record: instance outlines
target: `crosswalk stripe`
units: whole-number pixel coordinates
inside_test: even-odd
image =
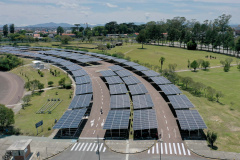
[[[157,154],[159,154],[158,143],[156,143],[156,150]]]
[[[176,155],[177,155],[176,146],[175,148],[175,143],[173,143],[174,153]]]
[[[80,151],[85,143],[82,143],[81,147],[79,148],[79,152]]]
[[[187,149],[189,157],[191,154],[189,150],[189,149]]]
[[[76,151],[80,145],[82,143],[80,143],[76,146],[75,151]]]
[[[161,142],[161,154],[163,154],[163,144]]]
[[[167,145],[167,143],[163,143],[165,144],[165,154],[168,154]]]
[[[77,144],[76,142],[71,149],[71,152]]]
[[[87,142],[82,151],[86,151],[85,150],[88,145],[88,144]]]
[[[171,155],[172,153],[171,142],[170,144],[169,142],[169,151]]]
[[[102,142],[101,145],[99,149],[99,153],[101,151],[103,144]]]
[[[104,147],[103,152],[105,152],[106,148],[107,147]]]
[[[95,153],[98,149],[98,145],[97,143],[95,150]]]
[[[92,152],[94,148],[94,147],[96,144],[97,143],[93,143],[93,145],[91,149]]]
[[[184,144],[182,143],[183,154],[186,155]]]
[[[148,151],[148,154],[150,154],[150,148]]]
[[[154,154],[154,145],[152,148],[152,154]]]
[[[86,151],[90,151],[89,150],[92,145],[92,143],[90,143],[89,146]]]
[[[180,155],[181,155],[181,151],[179,143],[177,143],[179,154]]]

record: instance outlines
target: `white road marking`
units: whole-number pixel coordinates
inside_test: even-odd
[[[95,153],[98,149],[98,145],[97,143],[95,150]]]
[[[176,146],[175,148],[175,143],[173,143],[174,153],[176,155],[177,155]]]
[[[158,142],[157,144],[156,142],[156,151],[158,155],[159,153]]]
[[[76,151],[81,143],[80,143],[76,146],[75,151]]]
[[[165,120],[165,121],[167,125],[167,120]]]
[[[170,134],[168,134],[168,135],[170,139]]]
[[[73,147],[71,148],[71,152],[77,144],[76,142]]]
[[[79,152],[80,151],[85,143],[82,143],[81,147],[79,148]]]
[[[102,97],[104,97],[103,94]]]
[[[150,154],[150,148],[148,151],[148,154]]]
[[[105,146],[102,152],[105,152],[106,151],[106,147]]]
[[[88,144],[87,142],[82,151],[86,151],[85,150],[88,145]]]
[[[168,132],[169,130],[169,128],[167,127]]]
[[[94,135],[95,133],[95,129],[93,133]]]
[[[165,147],[165,154],[168,154],[167,145],[167,143],[164,143],[165,145],[164,149]]]
[[[169,142],[169,151],[171,155],[172,153],[171,142],[170,144]]]
[[[98,125],[97,123],[96,128]]]
[[[100,118],[100,116],[98,120],[99,122]]]
[[[90,151],[89,150],[92,145],[92,143],[90,143],[89,146],[86,151]]]
[[[163,144],[161,142],[161,154],[163,154]]]
[[[179,151],[179,155],[181,155],[181,151],[179,143],[177,143],[178,151]]]
[[[103,106],[103,102],[102,100],[102,104]]]
[[[189,150],[189,149],[187,149],[189,157],[191,154]]]
[[[184,144],[182,143],[183,154],[186,155]]]
[[[154,149],[155,147],[153,145],[152,150],[152,154],[154,154]]]
[[[166,118],[165,114],[164,117],[165,118]]]
[[[101,151],[103,144],[102,142],[101,145],[99,149],[99,153]]]
[[[97,143],[93,143],[93,145],[91,149],[92,152],[94,148],[94,147],[96,144]]]

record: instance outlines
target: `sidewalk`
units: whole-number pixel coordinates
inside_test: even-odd
[[[185,142],[189,149],[196,154],[207,158],[217,159],[226,160],[240,160],[240,153],[228,152],[221,151],[217,151],[211,150],[208,146],[207,142],[204,140],[185,140]]]

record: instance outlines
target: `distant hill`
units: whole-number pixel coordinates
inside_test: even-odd
[[[55,28],[59,26],[64,27],[73,27],[74,25],[66,23],[59,23],[49,22],[51,23],[46,23],[33,25],[25,26],[28,27],[36,27],[51,28]]]

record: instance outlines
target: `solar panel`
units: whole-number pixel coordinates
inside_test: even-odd
[[[74,71],[83,69],[78,65],[74,64],[75,65],[67,66],[65,67],[70,71]]]
[[[100,72],[104,78],[105,77],[116,76],[116,75],[113,71],[109,70],[104,70],[106,71],[100,71]]]
[[[70,105],[69,108],[70,109],[77,109],[82,108],[89,107],[90,103],[92,99],[92,94],[87,94],[83,95],[78,95],[74,96],[73,100],[72,100]]]
[[[78,95],[92,93],[93,92],[92,88],[92,84],[90,82],[90,84],[76,85],[76,89],[75,94]]]
[[[106,80],[109,85],[113,84],[117,84],[124,83],[120,77],[118,76],[112,76],[110,77],[105,77]]]
[[[132,96],[133,104],[134,109],[139,109],[150,108],[154,107],[154,105],[152,101],[151,96],[148,94],[144,95],[140,95]]]
[[[141,83],[139,79],[134,76],[127,76],[129,77],[124,77],[122,78],[124,82],[128,85],[131,85]]]
[[[189,131],[191,130],[206,129],[207,127],[202,118],[197,110],[176,110],[176,112],[180,126],[182,130],[189,130]]]
[[[194,108],[194,106],[190,101],[185,95],[170,95],[172,96],[168,96],[168,98],[174,109],[183,109]]]
[[[64,61],[59,63],[60,64],[63,66],[70,66],[75,64],[69,61]]]
[[[124,94],[128,93],[128,91],[125,85],[126,84],[117,84],[113,85],[109,85],[110,91],[111,96],[113,94]]]
[[[118,65],[114,65],[114,66],[107,67],[109,68],[113,71],[125,70],[124,69],[124,68]]]
[[[139,66],[139,64],[132,62],[124,62],[125,65],[130,66]]]
[[[107,55],[101,54],[97,54],[94,56],[101,57],[107,57]]]
[[[112,60],[116,59],[116,57],[108,56],[103,58],[106,58],[104,59]]]
[[[111,95],[110,100],[110,107],[111,109],[115,109],[119,108],[117,109],[123,108],[121,109],[126,108],[130,108],[130,99],[129,95],[125,94],[123,95]]]
[[[167,79],[165,77],[159,76],[161,77],[150,77],[150,78],[155,84],[160,85],[167,84],[171,84],[171,82]]]
[[[119,59],[117,58],[112,60],[116,61],[114,62],[123,63],[128,61],[124,59]]]
[[[78,128],[80,123],[81,123],[82,119],[85,114],[87,110],[88,109],[78,109],[76,110],[67,110],[63,115],[58,121],[53,128],[54,129],[73,128]]]
[[[107,116],[103,129],[128,129],[129,123],[130,110],[110,110]]]
[[[116,73],[121,77],[125,77],[134,75],[129,71],[127,70],[119,70],[121,71],[116,71]]]
[[[87,74],[86,76],[78,77],[75,78],[75,81],[76,85],[87,84],[87,83],[91,83],[91,80],[89,76]]]
[[[152,70],[147,70],[149,71],[141,71],[142,73],[148,77],[153,77],[160,76],[160,74]]]
[[[128,86],[129,89],[131,93],[131,95],[136,95],[148,93],[148,92],[146,88],[143,84],[135,84],[137,85],[132,85]]]
[[[139,130],[150,129],[154,129],[158,128],[158,124],[157,123],[155,110],[151,109],[146,109],[142,110],[134,110],[133,125],[133,130]]]
[[[171,95],[183,93],[179,90],[178,86],[177,88],[174,84],[168,84],[166,85],[158,85],[161,89],[166,95]]]
[[[78,70],[76,71],[72,71],[73,76],[75,77],[79,77],[83,76],[88,75],[86,71],[84,70]]]
[[[145,71],[149,70],[149,69],[143,66],[132,66],[132,68],[138,71]]]

